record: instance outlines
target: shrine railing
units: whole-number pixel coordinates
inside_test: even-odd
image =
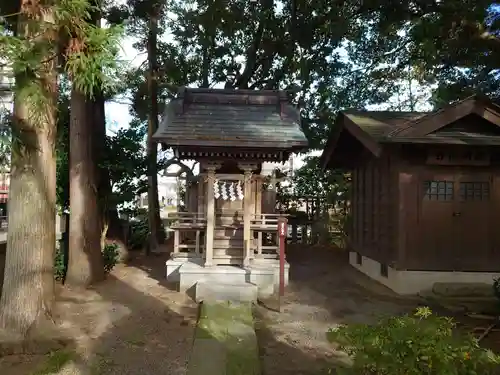
[[[186,230],[191,229],[195,229],[206,226],[206,218],[205,214],[201,213],[193,212],[176,212],[168,214],[167,218],[171,223],[170,228],[175,230],[176,229],[184,229]]]
[[[278,221],[280,217],[285,217],[288,215],[278,214],[253,214],[251,220],[251,227],[253,230],[270,231],[277,231]]]

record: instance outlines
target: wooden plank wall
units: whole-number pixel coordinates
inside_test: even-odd
[[[398,188],[394,172],[391,166],[391,155],[382,155],[379,159],[374,158],[354,170],[352,174],[352,228],[349,239],[353,250],[357,251],[363,255],[385,264],[392,264],[395,258],[395,238],[397,237],[396,214],[395,206],[397,206]]]

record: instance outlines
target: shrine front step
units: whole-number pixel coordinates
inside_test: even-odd
[[[214,237],[215,239],[220,238],[235,238],[243,240],[243,229],[239,229],[220,227],[214,229]]]
[[[257,298],[266,298],[270,296],[274,293],[275,285],[275,271],[270,267],[260,268],[244,268],[237,266],[226,265],[206,267],[193,263],[186,263],[181,266],[179,270],[179,291],[187,293],[192,296],[195,294],[195,300],[204,299],[207,295],[216,299],[225,297],[231,300],[238,297],[239,293],[244,301],[249,299],[253,300]],[[213,295],[210,285],[213,285],[217,293]],[[222,296],[217,295],[219,289]],[[235,284],[234,290],[230,287]],[[201,293],[200,297],[197,293]]]
[[[213,248],[235,248],[235,249],[239,248],[243,249],[243,239],[235,238],[219,238],[215,237],[213,241]]]
[[[219,302],[249,302],[253,303],[257,302],[258,296],[258,289],[257,285],[247,282],[232,283],[222,282],[218,282],[214,280],[207,280],[203,281],[199,281],[196,285],[196,295],[195,299],[197,303],[204,302],[216,303]]]

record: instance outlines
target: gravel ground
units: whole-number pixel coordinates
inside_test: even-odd
[[[290,265],[290,283],[282,302],[282,312],[276,312],[277,300],[267,301],[256,308],[257,324],[257,334],[260,344],[264,375],[315,375],[333,373],[327,371],[336,365],[346,361],[345,355],[337,351],[327,342],[325,334],[329,328],[345,323],[370,323],[381,314],[399,314],[411,311],[416,305],[415,301],[402,299],[384,287],[376,284],[349,266],[346,253],[341,250],[310,247],[291,247],[287,252]]]

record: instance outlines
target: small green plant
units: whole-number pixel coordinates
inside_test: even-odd
[[[454,323],[451,318],[434,316],[429,308],[418,308],[414,315],[384,318],[374,325],[361,324],[345,326],[329,330],[327,335],[330,342],[335,343],[352,358],[352,366],[346,369],[338,369],[338,373],[362,375],[487,375],[496,373],[500,361],[498,356],[491,352],[480,347],[476,339],[469,335],[460,335],[456,332]]]
[[[66,266],[64,256],[64,252],[62,248],[64,246],[60,245],[56,248],[55,254],[54,265],[54,274],[55,280],[59,281],[63,281],[66,273]]]
[[[104,269],[105,273],[109,273],[118,262],[118,245],[114,243],[109,243],[111,244],[106,244],[102,252],[103,257]],[[64,257],[64,251],[61,245],[56,250],[55,254],[54,265],[54,276],[57,281],[63,281],[66,274],[66,265]]]
[[[118,245],[114,243],[108,243],[110,244],[106,244],[103,250],[103,255],[104,269],[106,273],[109,273],[118,262]]]
[[[149,233],[149,229],[147,216],[143,217],[139,217],[137,221],[132,221],[130,224],[130,234],[128,240],[128,249],[142,249],[147,242]]]
[[[64,367],[68,363],[76,358],[75,352],[64,349],[56,351],[49,354],[46,360],[40,368],[31,375],[48,375],[57,373],[61,371]]]

